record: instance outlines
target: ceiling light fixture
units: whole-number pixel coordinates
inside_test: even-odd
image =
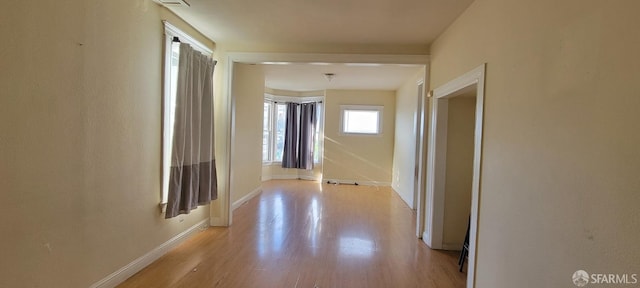
[[[335,74],[333,73],[325,73],[323,74],[328,81],[331,82],[332,80],[335,76]]]

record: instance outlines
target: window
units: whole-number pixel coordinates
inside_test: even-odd
[[[274,147],[273,151],[274,157],[272,158],[274,162],[282,162],[283,155],[284,149],[285,133],[286,121],[286,112],[287,108],[285,103],[275,103],[275,131],[274,136],[275,140]]]
[[[272,144],[270,140],[270,137],[272,129],[272,109],[273,103],[265,101],[264,105],[263,120],[263,144],[262,153],[263,157],[262,162],[269,162],[271,159],[270,153]]]
[[[324,137],[321,133],[323,121],[321,121],[323,113],[323,106],[322,102],[318,102],[316,108],[317,106],[317,113],[318,117],[316,117],[316,129],[315,133],[314,154],[314,163],[316,164],[320,163],[321,156],[322,152],[322,146],[323,142],[321,137]]]
[[[301,102],[320,101],[320,97],[280,97],[267,94],[264,101],[263,124],[263,151],[262,159],[265,164],[282,162],[284,148],[287,102]],[[316,106],[317,112],[314,149],[314,163],[319,164],[322,157],[321,155],[322,143],[322,117],[323,113],[322,104],[321,102]],[[273,99],[280,100],[277,102]]]
[[[163,170],[161,204],[167,203],[168,198],[168,189],[173,139],[173,130],[175,118],[175,112],[178,70],[178,64],[180,52],[180,47],[178,42],[173,42],[174,38],[178,38],[180,42],[189,44],[195,49],[204,54],[210,55],[213,53],[210,49],[169,23],[164,21],[165,34],[164,45],[164,64],[164,83],[163,106],[163,143],[163,154],[162,158]]]
[[[286,118],[286,104],[274,102],[274,101],[266,98],[264,103],[263,126],[263,163],[276,162],[281,162],[282,160],[284,145]]]
[[[382,134],[382,124],[383,106],[370,106],[348,105],[341,105],[341,125],[340,129],[341,133],[346,134],[378,135]]]

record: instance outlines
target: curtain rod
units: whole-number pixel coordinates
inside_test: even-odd
[[[175,36],[172,38],[172,42],[177,43],[181,43],[180,39],[178,38],[180,37]],[[213,60],[214,66],[217,65],[217,60]]]

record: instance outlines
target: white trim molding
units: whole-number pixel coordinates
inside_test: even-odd
[[[397,196],[409,207],[413,209],[409,201],[402,195],[404,194],[399,193],[397,187],[395,187],[391,186],[392,189]],[[419,234],[418,236],[420,236]]]
[[[378,186],[391,187],[391,182],[373,181],[363,181],[344,179],[326,179],[326,178],[322,180],[322,183],[327,184],[341,184],[352,185],[373,186]]]
[[[310,175],[299,175],[298,178],[299,180],[314,181],[320,181],[322,180],[318,177]]]
[[[315,176],[309,175],[273,175],[269,176],[263,176],[262,180],[263,182],[267,181],[276,180],[298,180],[317,181],[321,181],[321,179]]]
[[[178,37],[182,43],[187,43],[194,47],[193,48],[206,55],[210,56],[214,53],[212,50],[202,43],[181,30],[167,21],[163,20],[164,27],[167,38],[166,40],[171,41],[173,40],[173,37]]]
[[[340,105],[340,127],[339,131],[340,135],[347,136],[383,136],[383,120],[384,106],[380,105],[373,106],[371,105]],[[377,112],[377,122],[377,131],[373,132],[363,132],[345,131],[345,112],[350,112],[352,111]]]
[[[423,235],[423,241],[430,247],[434,249],[446,248],[446,244],[442,242],[444,210],[446,161],[447,115],[448,111],[448,99],[461,95],[466,92],[475,91],[476,97],[473,169],[471,199],[471,212],[469,238],[469,246],[467,276],[467,287],[475,287],[476,250],[477,246],[481,168],[484,99],[485,77],[486,64],[482,64],[474,69],[437,88],[433,92],[429,130],[428,160],[427,167],[427,202],[425,224],[425,231]]]
[[[260,187],[258,187],[246,195],[234,202],[231,209],[232,211],[243,205],[243,204],[247,202],[258,195],[262,192],[262,188]]]
[[[222,217],[218,217],[212,216],[214,217],[210,217],[210,225],[214,227],[227,227],[227,220]]]
[[[325,100],[325,96],[281,96],[274,93],[264,93],[266,101],[267,100],[268,100],[276,102],[293,102],[297,103],[316,102],[321,102]]]
[[[262,181],[277,180],[296,180],[300,179],[300,176],[296,175],[272,175],[268,177],[268,179]]]
[[[205,230],[209,227],[209,217],[199,222],[193,226],[173,237],[159,246],[121,268],[95,283],[90,286],[90,288],[108,288],[115,287],[155,261],[159,258],[184,241],[192,236],[197,232]]]
[[[224,215],[218,219],[225,226],[232,225],[232,213],[230,195],[232,188],[231,180],[234,174],[234,168],[232,164],[232,156],[235,150],[232,144],[235,138],[236,129],[235,120],[235,100],[233,90],[234,63],[257,64],[269,62],[310,63],[314,62],[333,63],[365,63],[388,64],[413,64],[428,65],[430,61],[430,55],[401,55],[379,54],[338,54],[316,53],[276,53],[254,52],[228,52],[226,55],[226,70],[223,76],[224,85],[223,86],[223,96],[226,102],[226,108],[229,113],[226,120],[229,124],[224,132],[227,136],[227,140],[224,147],[228,149],[224,159],[220,159],[224,164],[226,171],[225,183],[228,183],[224,190],[219,192],[219,199],[222,203],[220,212]],[[218,221],[212,215],[212,224],[217,225]],[[390,186],[390,183],[385,183],[385,186]],[[374,183],[378,185],[383,183]]]
[[[252,64],[274,64],[274,62],[285,64],[286,63],[297,63],[301,62],[306,63],[314,62],[333,63],[342,63],[357,64],[361,63],[390,64],[428,64],[430,60],[430,55],[401,55],[379,54],[334,54],[312,53],[276,53],[230,52],[228,54],[230,62]]]
[[[414,182],[414,188],[413,207],[416,211],[416,237],[421,238],[424,231],[425,213],[426,183],[427,138],[428,132],[428,105],[429,101],[426,93],[429,89],[429,82],[426,81],[429,77],[428,63],[424,68],[424,76],[416,82],[419,100],[416,109],[416,116],[419,116],[415,124],[416,150],[415,161],[418,161],[417,166],[417,175],[413,176],[417,178]]]

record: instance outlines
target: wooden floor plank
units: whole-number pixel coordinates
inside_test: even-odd
[[[319,184],[315,181],[275,180],[264,183],[262,193],[234,211],[234,222],[231,228],[210,228],[196,235],[121,284],[121,288],[140,287],[366,287],[465,287],[466,275],[457,271],[457,253],[429,249],[424,243],[415,237],[415,213],[388,187]]]

